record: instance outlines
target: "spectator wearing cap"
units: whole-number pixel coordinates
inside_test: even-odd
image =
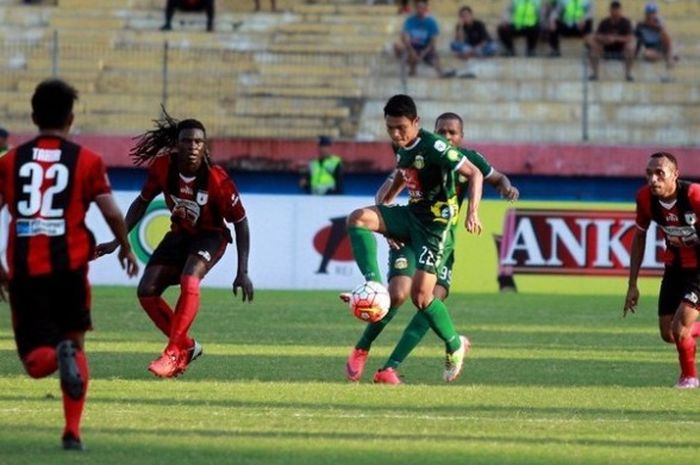
[[[653,3],[649,3],[645,5],[644,15],[644,19],[638,23],[635,32],[637,38],[636,55],[641,52],[641,56],[645,61],[655,62],[662,59],[665,61],[667,70],[672,69],[674,64],[674,56],[672,52],[672,40],[659,15],[657,5]],[[667,75],[664,80],[669,79]]]
[[[609,16],[600,22],[594,34],[588,38],[587,43],[589,50],[589,57],[592,73],[589,77],[590,80],[598,80],[599,62],[601,58],[622,60],[624,64],[625,76],[626,81],[634,81],[631,71],[634,59],[634,35],[631,21],[623,15],[621,3],[616,0],[610,3]]]
[[[342,161],[341,157],[332,153],[331,148],[333,144],[332,139],[328,136],[323,135],[319,137],[318,144],[318,157],[310,162],[308,168],[308,172],[304,175],[300,181],[300,186],[307,192],[314,195],[343,194],[343,178]]]
[[[4,128],[0,128],[0,157],[7,153],[11,147],[10,146],[8,140],[9,136],[9,132]]]

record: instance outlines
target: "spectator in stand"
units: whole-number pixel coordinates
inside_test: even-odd
[[[656,4],[652,3],[648,3],[645,7],[645,16],[643,20],[637,24],[635,34],[637,38],[636,55],[641,51],[641,55],[644,60],[652,62],[658,61],[662,59],[665,60],[667,71],[673,68],[675,58],[672,52],[672,40],[661,19],[658,15],[658,8]],[[667,81],[671,77],[665,76],[662,80]]]
[[[540,32],[540,18],[542,10],[542,4],[541,0],[508,0],[508,5],[504,11],[502,21],[498,28],[498,35],[504,47],[504,56],[515,56],[513,38],[521,36],[525,36],[527,47],[526,52],[528,57],[535,56],[537,43]]]
[[[167,0],[165,11],[165,23],[161,28],[162,31],[167,31],[172,30],[172,21],[175,11],[178,10],[190,12],[195,11],[205,11],[207,21],[206,30],[211,33],[214,29],[214,21],[215,13],[214,0]]]
[[[600,58],[623,60],[626,80],[630,82],[634,80],[631,71],[634,59],[634,38],[631,20],[623,16],[622,7],[619,1],[615,0],[610,3],[610,15],[601,21],[597,28],[595,33],[588,38],[589,55],[592,73],[589,77],[590,80],[598,80],[598,75]]]
[[[261,11],[261,9],[260,0],[254,0],[255,10],[257,12]],[[271,11],[273,12],[277,11],[276,6],[276,0],[270,0],[271,6]]]
[[[441,67],[436,45],[439,28],[437,21],[429,14],[427,0],[415,0],[415,13],[407,17],[404,23],[400,41],[394,46],[396,56],[406,61],[409,67],[409,76],[415,76],[417,64],[423,61],[432,66],[441,77],[452,77],[454,72],[444,74]]]
[[[455,27],[455,39],[451,44],[451,49],[459,58],[466,59],[474,57],[489,57],[495,55],[497,51],[497,46],[489,34],[483,22],[474,18],[472,9],[468,6],[463,6],[459,11],[458,21]]]
[[[570,37],[583,37],[584,43],[593,30],[593,7],[592,0],[558,0],[553,3],[551,11],[549,15],[549,22],[548,27],[549,31],[550,57],[561,57],[559,42],[559,36]]]
[[[9,132],[4,128],[0,127],[0,157],[9,151],[10,148],[8,140],[9,136]]]
[[[323,135],[319,137],[318,150],[318,158],[313,160],[309,163],[308,172],[300,179],[300,187],[308,193],[315,195],[343,194],[343,179],[342,160],[340,156],[333,154],[331,150],[332,140],[329,136]]]

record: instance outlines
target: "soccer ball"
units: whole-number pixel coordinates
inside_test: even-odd
[[[388,312],[390,305],[390,296],[388,290],[380,283],[373,281],[369,281],[355,288],[352,292],[349,304],[352,314],[359,319],[368,323],[373,323],[381,320]]]

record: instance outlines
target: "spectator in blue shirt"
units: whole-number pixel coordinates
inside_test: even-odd
[[[408,76],[415,76],[417,64],[423,61],[432,66],[441,77],[450,77],[455,73],[443,73],[440,63],[436,47],[436,41],[439,34],[439,27],[437,21],[429,14],[427,0],[415,0],[415,13],[411,15],[405,20],[401,36],[400,42],[395,45],[395,51],[397,55],[408,64],[409,69]]]

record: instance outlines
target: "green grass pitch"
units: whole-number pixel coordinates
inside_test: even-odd
[[[57,377],[36,381],[26,377],[15,354],[6,303],[0,331],[0,464],[190,465],[195,464],[430,464],[697,464],[700,451],[700,391],[679,391],[671,388],[677,377],[676,351],[658,338],[654,296],[644,296],[637,316],[621,319],[623,296],[455,295],[447,302],[457,326],[472,339],[473,349],[462,378],[450,386],[441,382],[443,349],[435,336],[429,335],[401,368],[403,386],[372,385],[371,374],[382,364],[414,310],[406,305],[374,346],[363,381],[357,385],[344,382],[343,367],[347,353],[363,329],[332,292],[259,291],[252,306],[234,300],[228,291],[203,289],[201,310],[192,332],[203,343],[205,354],[176,380],[156,380],[145,368],[164,346],[164,340],[138,307],[133,288],[94,288],[93,301],[94,331],[87,336],[92,378],[83,425],[83,440],[89,449],[84,455],[59,449],[62,417]]]

